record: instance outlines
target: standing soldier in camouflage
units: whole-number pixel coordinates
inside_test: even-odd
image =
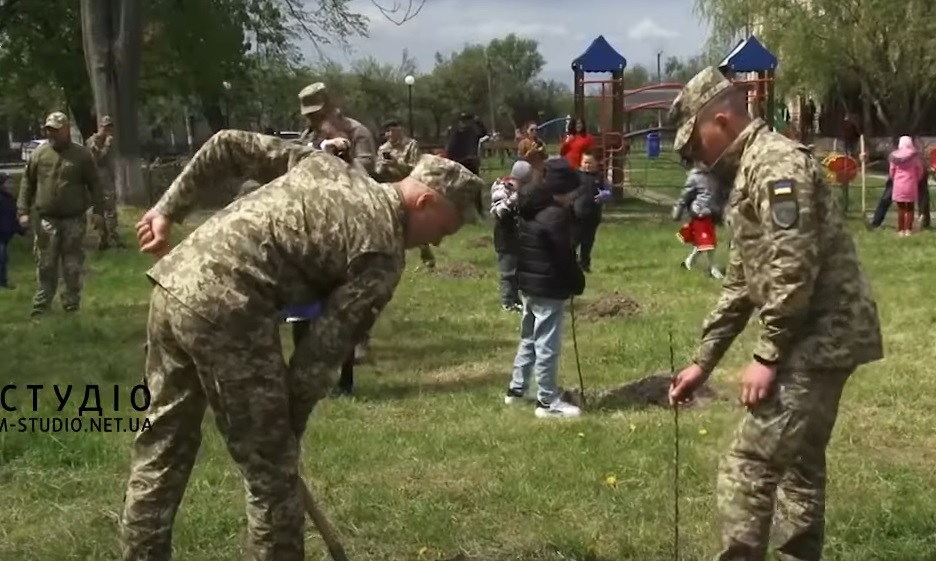
[[[376,142],[374,136],[370,130],[358,121],[345,116],[341,112],[331,99],[324,83],[318,82],[305,87],[299,94],[301,115],[307,119],[307,127],[298,139],[300,143],[315,146],[323,139],[322,130],[326,125],[343,132],[351,142],[351,156],[360,163],[369,174],[373,175],[375,171],[376,157]]]
[[[211,217],[149,270],[148,277],[153,284],[148,322],[145,379],[153,394],[148,416],[152,428],[136,436],[121,526],[121,553],[123,561],[168,561],[171,554],[171,528],[199,449],[204,412],[209,406],[228,450],[247,480],[248,558],[255,561],[302,561],[304,516],[300,488],[300,443],[312,407],[327,391],[335,371],[390,300],[404,270],[404,250],[442,241],[475,216],[474,198],[483,181],[458,164],[435,156],[423,156],[408,177],[395,184],[378,184],[366,174],[334,156],[273,137],[238,131],[222,131],[210,139],[195,155],[160,200],[136,225],[141,251],[162,255],[167,247],[171,223],[184,220],[203,191],[223,185],[233,169],[266,185]],[[322,311],[286,366],[278,333],[282,308],[322,301]],[[304,156],[283,176],[291,154]]]
[[[113,140],[113,124],[110,116],[105,115],[100,119],[98,131],[87,140],[86,146],[93,157],[101,184],[104,203],[104,219],[98,230],[100,238],[99,245],[99,250],[105,250],[111,247],[123,248],[125,247],[118,234],[118,222],[113,155],[111,151]]]
[[[744,91],[733,85],[716,69],[709,66],[689,81],[674,102],[669,116],[678,128],[675,147],[682,155],[706,166],[728,192],[727,219],[734,236],[721,297],[703,326],[701,344],[691,364],[676,376],[669,395],[673,403],[685,402],[703,384],[756,310],[761,333],[742,377],[740,400],[748,408],[731,447],[720,467],[717,486],[718,509],[722,520],[723,549],[715,559],[722,561],[761,561],[765,558],[772,522],[783,561],[819,561],[823,547],[826,468],[826,450],[836,419],[843,388],[856,368],[884,357],[877,306],[832,192],[826,183],[823,168],[803,145],[770,130],[764,120],[749,118]]]
[[[299,142],[317,148],[324,139],[339,135],[348,139],[351,144],[349,152],[350,157],[370,175],[376,178],[376,141],[372,132],[359,122],[343,115],[331,98],[324,83],[317,82],[305,87],[299,94],[300,111],[307,121],[307,127],[300,137]],[[366,333],[362,340],[354,347],[354,361],[361,361],[368,356],[370,335]],[[293,325],[293,334],[294,340],[300,339],[308,327],[307,322],[300,322]],[[296,162],[295,157],[290,163],[291,168]]]
[[[414,139],[406,137],[399,121],[395,119],[389,119],[384,125],[385,136],[386,140],[379,148],[377,152],[376,175],[378,180],[386,182],[398,181],[407,175],[415,165],[421,154],[418,142]],[[430,269],[435,267],[435,259],[430,246],[426,245],[420,248],[420,254],[423,265]]]
[[[48,142],[42,144],[32,153],[25,168],[17,203],[17,210],[20,223],[24,228],[29,227],[32,215],[36,220],[34,227],[34,251],[37,268],[37,289],[33,303],[32,316],[37,317],[48,311],[57,290],[60,272],[65,285],[61,295],[62,308],[68,313],[79,310],[85,256],[83,244],[87,228],[86,210],[93,206],[94,222],[100,228],[104,206],[101,185],[92,155],[86,148],[71,141],[69,120],[65,114],[55,111],[47,117],[44,127]]]

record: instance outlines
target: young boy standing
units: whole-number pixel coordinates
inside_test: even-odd
[[[611,190],[601,177],[596,158],[591,154],[586,152],[581,158],[580,163],[579,176],[581,184],[577,191],[572,205],[575,222],[575,236],[573,248],[578,255],[578,261],[583,271],[589,273],[591,269],[591,254],[594,244],[597,231],[601,221],[603,204],[611,198]]]
[[[538,385],[535,414],[539,418],[555,418],[578,417],[581,412],[579,408],[560,399],[557,378],[562,339],[562,327],[565,303],[570,297],[583,294],[586,278],[577,263],[573,249],[573,220],[569,207],[579,185],[579,178],[563,158],[544,161],[542,182],[521,189],[518,200],[519,230],[518,257],[518,281],[523,300],[520,341],[504,403],[511,404],[525,399],[531,377],[535,374]]]
[[[497,258],[501,304],[504,310],[518,312],[522,310],[517,279],[517,257],[518,231],[516,205],[519,190],[532,179],[532,167],[527,161],[519,160],[513,164],[510,175],[494,182],[491,188],[491,213],[495,220],[493,236],[494,246]]]
[[[714,185],[711,175],[693,166],[689,173],[680,198],[674,207],[672,215],[674,220],[679,221],[687,210],[690,218],[676,234],[682,243],[694,246],[692,252],[680,265],[690,271],[696,258],[701,254],[705,255],[711,277],[719,279],[723,276],[715,264],[714,256],[716,247],[716,238],[715,227],[720,211],[712,198]],[[688,166],[688,162],[683,163]]]

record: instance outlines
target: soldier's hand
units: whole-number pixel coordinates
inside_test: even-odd
[[[765,365],[753,360],[745,370],[742,377],[740,399],[743,404],[749,408],[753,407],[770,395],[776,374],[775,367]]]
[[[165,216],[154,210],[149,210],[140,220],[136,225],[137,237],[139,246],[141,252],[153,254],[157,256],[161,256],[167,252],[171,227],[171,221]]]
[[[328,139],[321,143],[321,148],[329,153],[334,154],[350,149],[350,143],[347,138],[337,137],[336,138]]]
[[[30,222],[30,218],[28,214],[23,214],[25,215],[21,215],[18,219],[20,226],[24,229],[25,229],[29,228]]]
[[[669,394],[669,400],[671,405],[688,402],[692,400],[695,391],[707,381],[709,375],[704,372],[701,367],[696,364],[691,364],[678,373],[671,384]]]

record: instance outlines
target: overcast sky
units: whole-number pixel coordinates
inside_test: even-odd
[[[628,60],[628,66],[642,64],[655,69],[657,52],[662,50],[664,59],[669,56],[691,56],[701,51],[707,35],[706,27],[693,12],[693,0],[427,0],[421,12],[413,19],[399,27],[383,18],[370,0],[351,0],[352,8],[370,18],[370,37],[351,40],[352,53],[347,54],[335,49],[326,49],[327,54],[341,63],[358,57],[371,56],[383,62],[398,63],[404,48],[418,61],[421,71],[431,71],[435,51],[446,53],[459,50],[467,43],[484,43],[512,32],[539,40],[539,50],[547,62],[542,76],[572,85],[571,61],[583,52],[595,37],[602,35]],[[395,2],[405,5],[408,0],[375,0],[383,6],[392,7]],[[317,57],[314,49],[305,44],[304,53],[313,60]]]

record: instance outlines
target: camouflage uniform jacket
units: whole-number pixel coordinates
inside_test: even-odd
[[[370,175],[375,176],[376,154],[376,142],[371,131],[358,121],[347,117],[342,117],[344,134],[351,143],[351,157]],[[318,149],[324,138],[313,129],[307,127],[296,141],[301,145]],[[297,162],[293,161],[293,165]]]
[[[64,147],[56,148],[46,141],[36,149],[30,156],[24,171],[20,190],[18,195],[17,210],[19,215],[29,214],[34,207],[39,217],[54,218],[69,218],[81,216],[93,205],[95,215],[102,215],[104,208],[103,194],[98,173],[90,152],[83,146],[70,142]]]
[[[86,145],[92,156],[102,181],[113,182],[113,157],[112,152],[113,136],[107,136],[102,145],[98,145],[96,141],[102,133],[95,133],[87,140]]]
[[[876,303],[834,196],[825,180],[823,169],[804,146],[768,129],[762,120],[756,119],[723,155],[718,166],[737,166],[733,188],[728,199],[727,218],[734,237],[721,297],[703,327],[702,341],[694,361],[707,372],[712,370],[756,309],[759,313],[760,335],[753,354],[763,361],[800,369],[851,368],[883,358],[882,338]]]
[[[307,361],[337,365],[350,351],[350,343],[367,331],[391,297],[404,269],[404,211],[400,194],[393,186],[378,184],[360,170],[335,157],[283,139],[241,131],[222,131],[213,136],[193,157],[154,208],[177,223],[192,210],[200,190],[216,188],[229,177],[248,177],[266,185],[235,201],[206,221],[148,271],[147,276],[192,310],[222,329],[272,328],[282,309],[311,302],[324,302],[322,316],[312,325],[308,340],[316,342],[303,350]],[[295,167],[287,171],[289,158],[298,152],[303,156]]]
[[[415,166],[421,154],[417,140],[412,139],[403,139],[400,143],[394,144],[388,140],[379,147],[376,168],[376,175],[381,181],[390,182],[399,181],[406,177]],[[389,158],[385,158],[385,154],[389,154]]]

